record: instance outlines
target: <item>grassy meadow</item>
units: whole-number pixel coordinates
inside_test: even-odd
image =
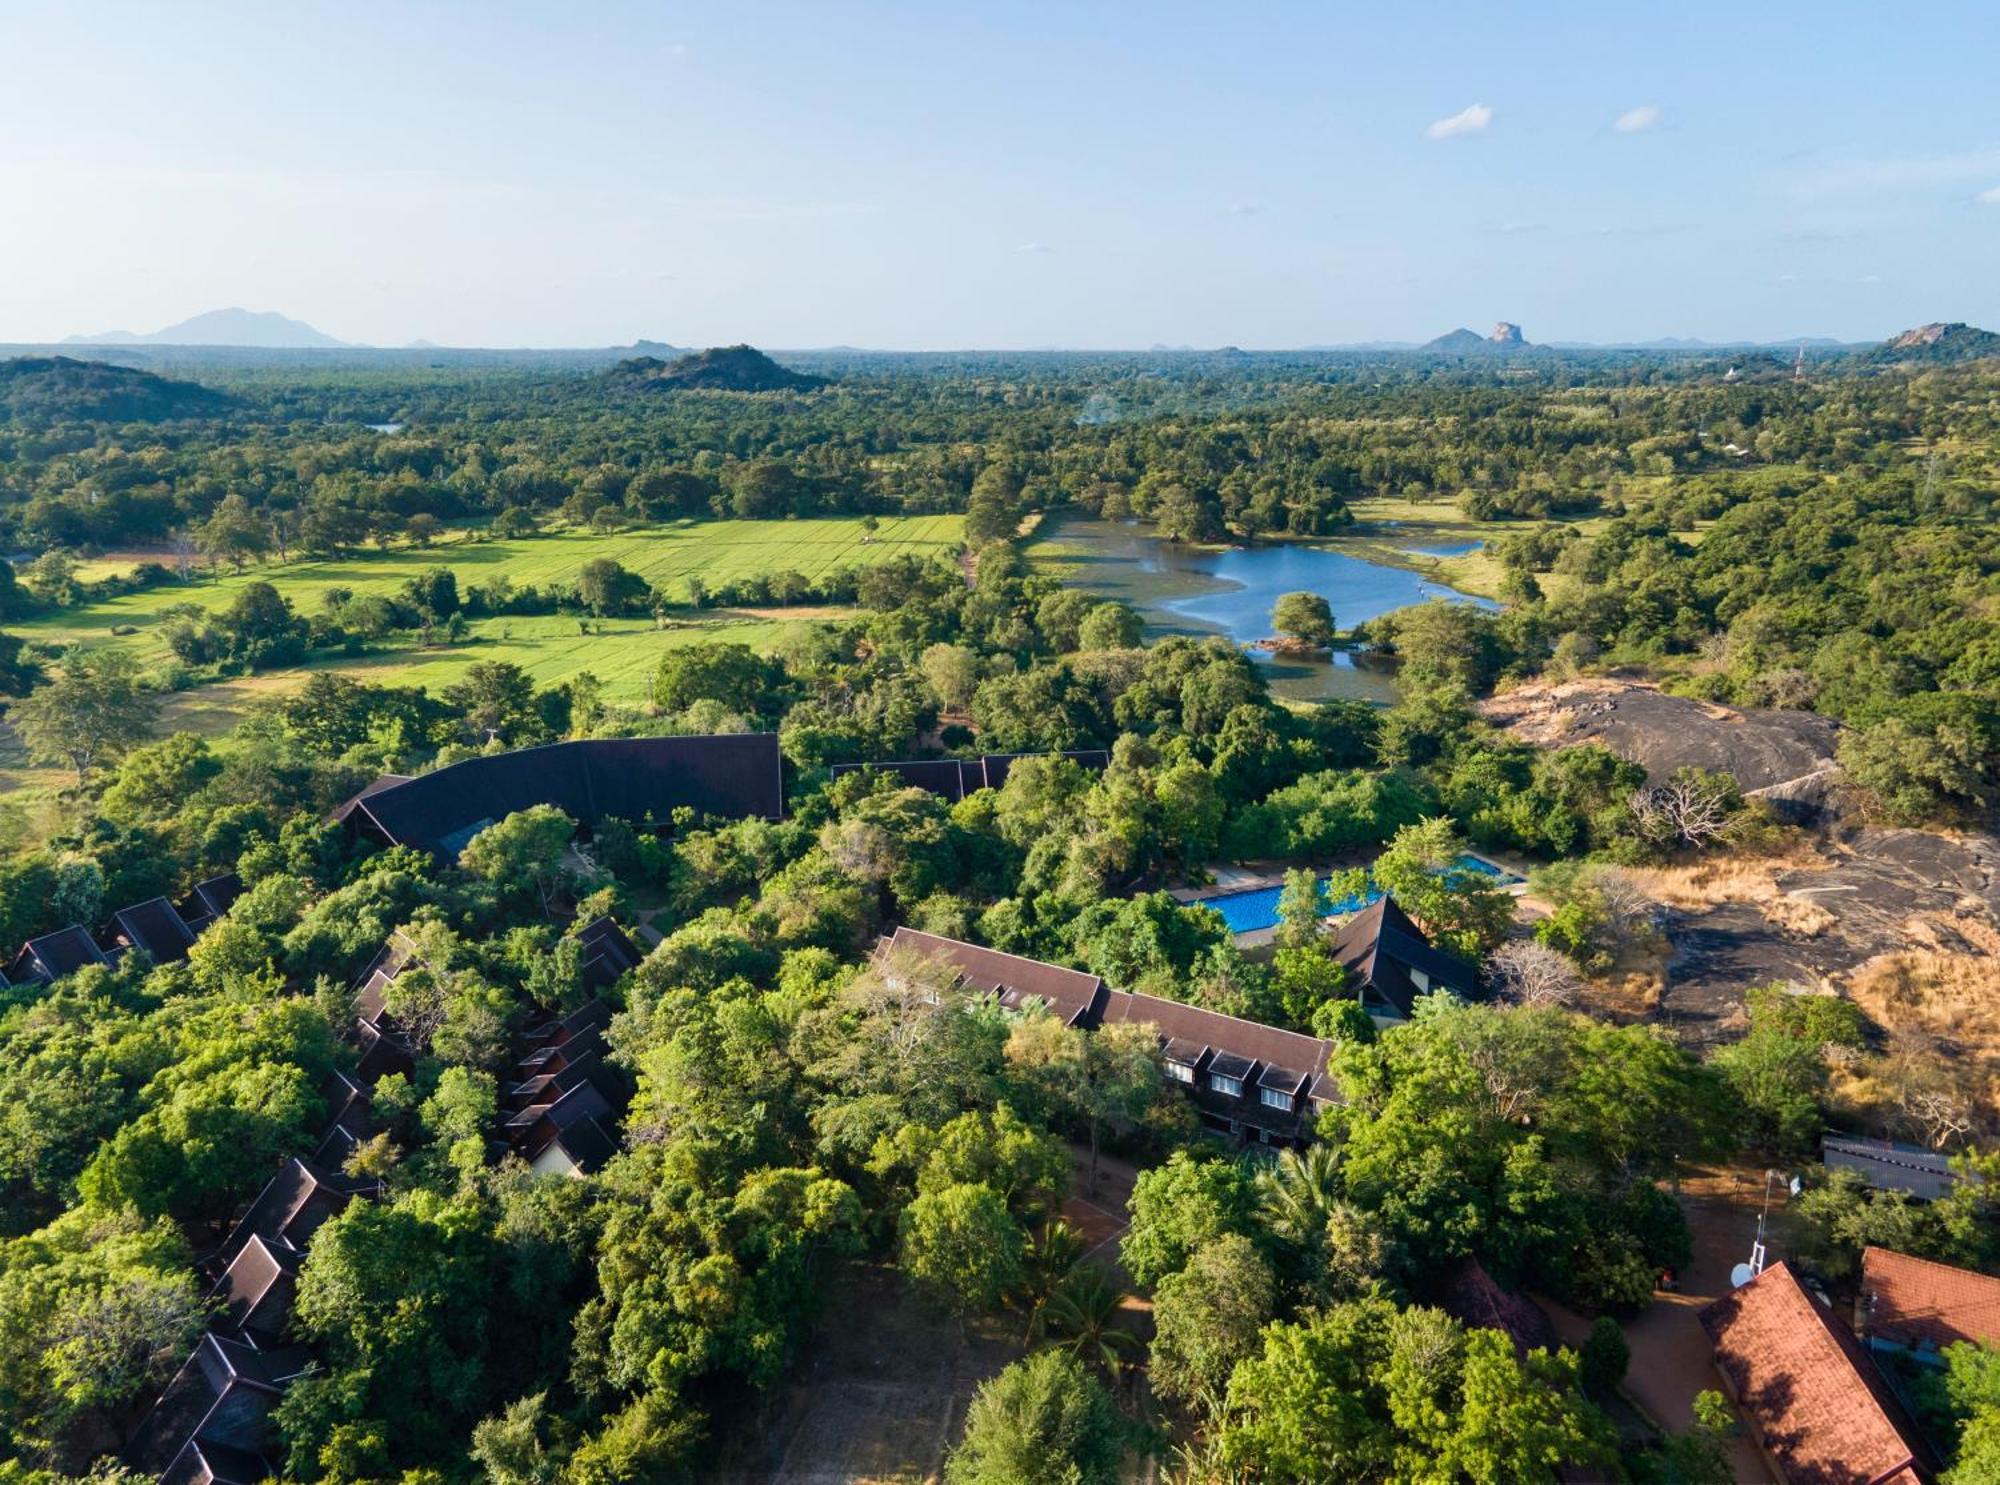
[[[183,601],[222,609],[251,581],[270,581],[304,614],[316,613],[329,589],[390,592],[424,569],[441,565],[455,570],[462,590],[503,574],[517,586],[573,581],[584,563],[607,556],[673,593],[692,575],[711,588],[756,575],[795,571],[812,578],[837,568],[870,565],[902,555],[947,555],[959,545],[964,520],[956,515],[881,518],[870,540],[857,518],[681,522],[617,533],[560,532],[522,540],[448,539],[425,549],[398,547],[334,559],[255,564],[243,571],[202,572],[190,585],[173,584],[10,623],[10,629],[43,646],[127,646],[151,669],[167,666],[172,657],[156,628],[162,611]],[[610,700],[643,701],[662,650],[707,640],[767,646],[789,618],[828,614],[829,610],[681,611],[661,625],[652,618],[589,620],[590,633],[572,616],[493,617],[471,621],[465,642],[424,648],[405,635],[364,656],[321,656],[308,667],[227,679],[167,697],[160,728],[219,735],[235,725],[253,703],[297,687],[311,669],[330,669],[385,682],[443,688],[479,660],[504,660],[520,665],[542,687],[589,669],[600,679]],[[0,791],[62,781],[62,771],[30,768],[15,741],[0,728]],[[121,554],[110,570],[127,570],[146,554]]]
[[[147,661],[165,660],[165,643],[147,631],[164,609],[190,600],[212,609],[224,607],[251,581],[271,581],[303,615],[317,612],[326,592],[343,587],[357,594],[392,591],[424,569],[441,565],[455,570],[462,590],[504,574],[517,586],[574,580],[585,563],[607,557],[672,593],[696,576],[710,588],[760,574],[796,571],[810,578],[838,568],[868,565],[907,554],[925,557],[949,553],[959,542],[964,520],[955,515],[882,518],[870,541],[856,517],[774,521],[685,521],[611,534],[571,531],[514,540],[461,537],[424,548],[396,547],[333,559],[254,564],[239,574],[227,569],[199,574],[190,586],[170,583],[150,590],[77,606],[8,626],[30,640],[52,645],[118,643],[132,644]],[[114,627],[135,626],[135,635],[113,636]],[[513,620],[517,632],[526,635],[529,621]],[[574,620],[564,621],[574,637]]]

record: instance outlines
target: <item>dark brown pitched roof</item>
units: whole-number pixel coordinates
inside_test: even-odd
[[[1064,1024],[1089,1026],[1101,1018],[1106,996],[1112,993],[1099,976],[900,926],[878,946],[877,960],[905,952],[953,965],[962,984],[993,995],[1012,1010],[1022,1008],[1032,1001],[1041,1000]]]
[[[1211,1048],[1208,1071],[1246,1078],[1253,1065],[1261,1065],[1258,1081],[1266,1087],[1308,1088],[1325,1073],[1332,1042],[1199,1007],[1138,993],[1111,991],[1101,1021],[1149,1023],[1157,1028],[1169,1049]],[[1282,1069],[1289,1079],[1266,1080],[1272,1068]]]
[[[295,1158],[287,1161],[262,1191],[210,1261],[210,1272],[223,1272],[255,1234],[268,1242],[303,1250],[316,1228],[358,1195],[373,1195],[379,1188],[378,1183],[330,1172]]]
[[[625,973],[637,967],[644,956],[612,918],[600,916],[572,933],[583,953],[582,974],[585,985],[593,990],[600,990],[612,984]]]
[[[1912,1347],[1925,1342],[1940,1349],[1958,1341],[2000,1346],[2000,1278],[1872,1246],[1862,1256],[1862,1289],[1866,1333]]]
[[[554,1048],[582,1038],[598,1036],[611,1024],[615,1013],[607,1003],[594,997],[559,1019],[550,1020],[532,1028],[523,1036],[524,1043],[531,1048]]]
[[[1805,1290],[1788,1262],[1773,1264],[1745,1286],[1701,1309],[1698,1317],[1715,1348],[1717,1366],[1789,1485],[1917,1485],[1928,1478],[1932,1461],[1860,1344],[1841,1322]]]
[[[615,1105],[623,1101],[626,1093],[624,1081],[606,1061],[601,1051],[592,1051],[551,1072],[536,1072],[504,1087],[501,1094],[504,1102],[517,1109],[548,1102],[581,1084],[589,1083]]]
[[[246,889],[239,876],[232,871],[197,883],[191,890],[189,896],[178,905],[178,911],[191,922],[198,917],[212,919],[225,915]]]
[[[251,1485],[271,1478],[275,1471],[262,1453],[199,1437],[191,1440],[160,1478],[160,1485]]]
[[[616,1142],[599,1121],[592,1119],[573,1124],[557,1132],[554,1137],[538,1149],[532,1159],[541,1159],[558,1150],[570,1167],[586,1174],[597,1172],[616,1152]]]
[[[18,984],[35,978],[52,982],[88,965],[101,965],[110,962],[90,934],[82,927],[73,925],[27,941],[6,970],[8,981]]]
[[[1423,992],[1410,975],[1412,968],[1425,973],[1431,985],[1468,998],[1477,990],[1477,975],[1472,965],[1431,947],[1419,929],[1390,896],[1382,895],[1339,929],[1331,947],[1332,956],[1346,969],[1350,986],[1358,992],[1363,987],[1371,987],[1406,1018],[1412,1013],[1415,996]]]
[[[355,1036],[358,1050],[356,1077],[365,1084],[371,1086],[382,1077],[398,1072],[407,1073],[413,1069],[414,1062],[409,1049],[393,1036],[384,1033],[375,1026],[363,1022],[356,1025]]]
[[[1469,1328],[1492,1328],[1509,1336],[1520,1356],[1538,1348],[1554,1352],[1559,1339],[1547,1315],[1529,1297],[1504,1291],[1476,1259],[1468,1259],[1459,1269],[1440,1299],[1442,1309]]]
[[[157,897],[114,912],[113,916],[117,931],[130,946],[144,950],[156,963],[174,962],[184,957],[197,937],[166,897]]]
[[[354,992],[356,1014],[361,1021],[384,1031],[388,1029],[383,1020],[384,1003],[388,987],[417,957],[416,944],[399,929],[393,931],[381,949],[363,972]]]
[[[306,1352],[293,1348],[262,1351],[211,1332],[205,1333],[132,1438],[123,1458],[130,1467],[158,1478],[182,1469],[182,1454],[193,1442],[254,1455],[261,1453],[270,1440],[269,1414],[284,1388],[310,1364]],[[181,1472],[179,1478],[201,1478]]]
[[[225,1270],[212,1294],[223,1306],[223,1318],[228,1325],[274,1339],[281,1334],[289,1316],[295,1282],[302,1255],[290,1247],[274,1244],[253,1233]]]
[[[373,785],[335,811],[334,818],[386,839],[454,859],[478,829],[525,808],[550,803],[587,826],[609,815],[631,821],[666,820],[675,808],[688,807],[719,816],[780,818],[783,811],[782,763],[776,733],[582,740],[480,756],[411,778]]]

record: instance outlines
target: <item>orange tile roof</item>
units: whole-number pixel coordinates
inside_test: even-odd
[[[1853,1334],[1804,1289],[1788,1262],[1772,1265],[1750,1283],[1702,1309],[1698,1318],[1714,1344],[1717,1363],[1740,1410],[1747,1415],[1788,1485],[1919,1485],[1929,1478],[1929,1458]]]
[[[2000,1278],[1872,1246],[1864,1250],[1862,1265],[1867,1333],[1910,1346],[1925,1340],[1940,1348],[1961,1341],[2000,1346]]]

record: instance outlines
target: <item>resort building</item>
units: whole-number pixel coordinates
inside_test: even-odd
[[[1339,1096],[1327,1069],[1332,1042],[1158,997],[1110,989],[1099,976],[900,927],[878,944],[877,962],[887,964],[908,953],[951,966],[959,987],[995,998],[1006,1009],[1023,1014],[1038,1006],[1068,1025],[1089,1031],[1114,1022],[1150,1024],[1161,1040],[1163,1074],[1191,1098],[1203,1123],[1217,1133],[1248,1142],[1296,1147],[1310,1140],[1314,1116]]]
[[[358,837],[389,845],[407,845],[453,861],[476,834],[506,816],[539,805],[554,805],[587,828],[608,816],[639,825],[649,821],[665,823],[678,808],[726,818],[781,818],[784,802],[782,763],[776,733],[600,739],[560,743],[481,756],[413,777],[384,776],[339,807],[331,817]]]
[[[1856,1327],[1871,1346],[1905,1352],[1920,1360],[1941,1363],[1943,1349],[1958,1342],[2000,1347],[2000,1278],[1870,1245],[1863,1253],[1861,1288],[1856,1307]]]
[[[878,944],[877,961],[906,953],[949,963],[957,970],[960,986],[991,995],[1008,1010],[1021,1011],[1038,1002],[1066,1026],[1093,1027],[1101,1021],[1110,991],[1106,983],[1095,975],[900,926]]]
[[[954,803],[983,788],[1000,789],[1013,765],[1027,758],[1062,757],[1091,772],[1102,772],[1109,766],[1110,756],[1106,749],[1092,749],[1044,754],[986,754],[974,759],[922,759],[832,764],[831,773],[837,779],[846,774],[867,770],[894,776],[905,786],[923,789]]]
[[[1468,1000],[1478,992],[1477,970],[1466,962],[1434,948],[1391,897],[1384,895],[1371,902],[1337,931],[1331,948],[1332,955],[1347,972],[1347,984],[1379,1026],[1393,1024],[1409,1019],[1417,996],[1441,989]]]
[[[1770,1265],[1748,1283],[1702,1309],[1697,1317],[1711,1339],[1722,1386],[1745,1420],[1776,1477],[1790,1485],[1922,1485],[1934,1478],[1937,1461],[1858,1339],[1831,1309],[1807,1291],[1787,1261]]]
[[[155,964],[182,960],[200,935],[241,896],[243,885],[234,872],[199,883],[178,905],[162,895],[113,911],[109,924],[100,935],[83,925],[71,925],[27,941],[6,966],[0,985],[49,984],[90,965],[116,965],[133,949],[146,954]]]

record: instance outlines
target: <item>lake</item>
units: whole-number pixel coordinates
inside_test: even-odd
[[[1307,590],[1327,597],[1340,629],[1431,598],[1447,598],[1496,609],[1489,600],[1465,595],[1407,569],[1374,562],[1327,547],[1276,542],[1247,548],[1201,548],[1165,541],[1140,522],[1062,516],[1047,529],[1048,556],[1069,564],[1070,581],[1132,604],[1154,634],[1225,635],[1246,646],[1272,635],[1270,612],[1280,594]],[[1251,649],[1277,694],[1300,700],[1347,698],[1391,703],[1395,698],[1390,668],[1339,650],[1326,659],[1308,660]]]

